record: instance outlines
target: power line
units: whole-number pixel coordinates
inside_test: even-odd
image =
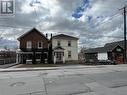
[[[105,37],[114,38],[118,38],[123,39],[123,37],[121,36],[108,36],[95,34],[85,34],[86,36],[91,37]]]
[[[119,12],[118,14],[117,12],[116,14],[112,16],[107,20],[100,23],[99,24],[99,25],[95,27],[98,28],[99,26],[109,22],[110,21],[111,21],[116,17],[120,16]],[[91,28],[88,28],[89,31]]]

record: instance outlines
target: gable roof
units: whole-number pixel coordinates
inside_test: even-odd
[[[67,35],[63,34],[58,34],[60,35],[56,35],[51,38],[58,39],[69,39],[74,40],[78,40],[79,38]]]
[[[48,41],[48,37],[47,39],[44,34],[43,34],[38,30],[36,28],[32,28],[32,29],[22,35],[18,38],[17,38],[20,42],[20,39],[32,32],[36,32],[35,31],[41,35],[42,36]]]
[[[85,53],[100,53],[109,52],[113,50],[117,47],[119,46],[120,47],[124,49],[124,41],[122,40],[123,41],[119,41],[105,44],[105,46],[103,47],[93,48],[85,50]],[[127,44],[127,41],[126,42]]]
[[[110,43],[105,44],[104,48],[105,47],[113,47],[111,48],[118,46],[118,45],[123,48],[124,48],[124,40],[121,40],[123,41],[119,41]],[[127,45],[127,40],[126,43]]]

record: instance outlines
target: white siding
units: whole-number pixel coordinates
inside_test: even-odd
[[[60,41],[61,43],[61,47],[65,49],[64,51],[65,59],[66,60],[78,60],[78,47],[77,40],[71,40],[67,39],[69,40],[65,39],[52,39],[52,45],[54,49],[57,45],[57,41]],[[68,51],[71,51],[71,58],[68,58]],[[68,46],[68,41],[71,41],[71,46]]]
[[[98,60],[107,60],[108,58],[107,53],[98,53]]]

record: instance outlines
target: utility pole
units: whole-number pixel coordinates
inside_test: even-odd
[[[124,62],[126,65],[127,60],[126,59],[126,49],[127,51],[126,46],[126,10],[127,6],[125,6],[119,10],[123,10],[124,18]]]

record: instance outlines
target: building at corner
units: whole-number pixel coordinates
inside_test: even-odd
[[[18,39],[19,43],[19,49],[17,51],[17,63],[21,63],[26,64],[24,63],[30,62],[34,64],[35,63],[46,63],[52,58],[49,58],[49,53],[50,55],[49,50],[50,52],[49,47],[49,43],[50,45],[48,38],[35,28],[32,29],[19,37]]]
[[[54,63],[64,63],[68,61],[77,61],[78,59],[78,38],[71,36],[63,34],[58,34],[60,35],[53,36],[52,39],[52,43],[53,55],[53,59]]]

